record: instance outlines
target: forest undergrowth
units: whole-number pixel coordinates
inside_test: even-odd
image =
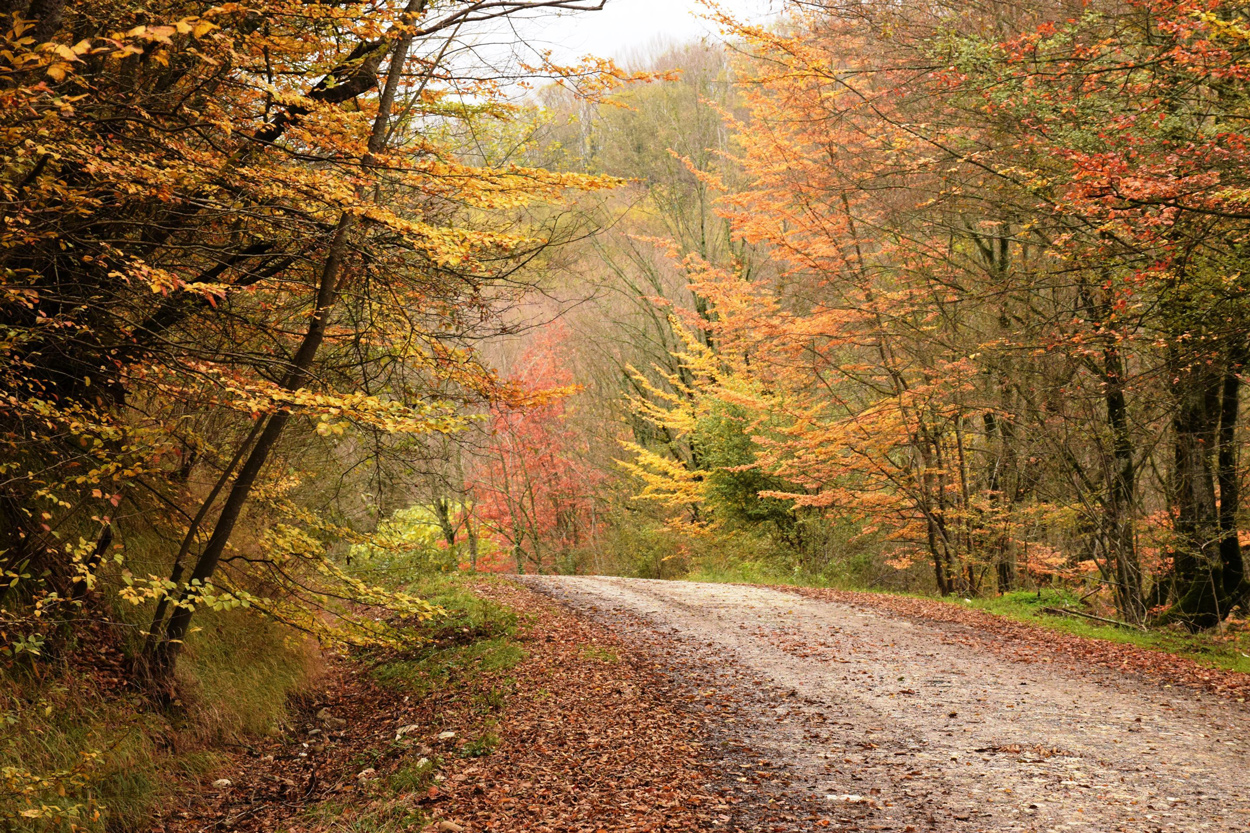
[[[478,576],[424,577],[410,587],[447,611],[439,626],[417,625],[409,648],[353,652],[329,658],[326,677],[297,697],[281,734],[254,742],[223,758],[178,811],[162,815],[156,829],[189,833],[213,824],[241,831],[356,831],[374,833],[406,831],[708,829],[739,801],[713,790],[714,775],[700,747],[698,723],[678,705],[645,658],[600,627],[509,581]]]
[[[166,701],[132,682],[134,647],[109,628],[80,623],[58,654],[35,663],[9,663],[0,679],[4,707],[0,732],[0,768],[5,776],[0,796],[0,817],[13,820],[30,814],[29,829],[141,830],[159,810],[174,802],[222,765],[231,750],[278,733],[288,716],[288,700],[308,689],[323,673],[319,654],[306,638],[247,610],[209,613],[188,640],[185,661],[178,670],[176,696]]]

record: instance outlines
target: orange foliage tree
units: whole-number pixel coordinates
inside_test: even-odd
[[[890,8],[834,3],[798,16],[783,32],[724,21],[750,55],[740,68],[748,114],[734,125],[745,185],[728,191],[720,204],[736,235],[770,257],[768,272],[692,266],[691,286],[710,301],[706,322],[693,322],[684,361],[699,371],[686,395],[643,410],[654,422],[691,437],[700,415],[728,402],[745,411],[755,449],[735,466],[781,480],[758,494],[830,516],[842,515],[896,543],[897,555],[924,554],[941,593],[1011,589],[1021,565],[1031,573],[1077,576],[1092,568],[1124,617],[1140,622],[1153,603],[1194,627],[1214,624],[1246,595],[1237,529],[1239,471],[1235,450],[1246,319],[1238,255],[1245,229],[1242,100],[1227,89],[1243,76],[1246,38],[1234,3],[1140,2],[1121,8]],[[686,505],[709,504],[708,469],[659,448],[634,449],[636,472],[645,479],[644,494]],[[1139,524],[1175,518],[1174,554],[1143,576]]]

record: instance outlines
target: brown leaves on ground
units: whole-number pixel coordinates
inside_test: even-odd
[[[1134,645],[1080,636],[1017,621],[976,609],[963,607],[938,600],[828,589],[779,586],[775,588],[812,598],[886,612],[910,619],[961,625],[970,629],[964,636],[976,641],[979,646],[1024,663],[1063,661],[1085,668],[1096,666],[1117,671],[1135,673],[1166,684],[1195,689],[1238,700],[1250,698],[1250,675],[1206,666],[1188,658]]]
[[[206,830],[314,832],[345,828],[382,831],[585,831],[695,831],[725,824],[734,800],[716,792],[700,746],[698,719],[678,706],[680,698],[646,662],[602,627],[574,615],[525,588],[500,582],[475,590],[518,612],[523,623],[517,636],[526,657],[507,670],[469,673],[423,698],[380,687],[360,658],[334,658],[324,689],[300,704],[286,736],[269,748],[241,750],[229,766],[207,778],[204,792],[187,808],[167,816],[157,829],[168,833]],[[402,780],[422,758],[437,762],[437,775]],[[474,740],[490,736],[490,749],[474,748]],[[207,786],[222,777],[231,783]]]
[[[527,659],[511,671],[518,685],[499,727],[501,742],[493,754],[452,773],[441,813],[473,830],[580,831],[702,830],[728,806],[705,791],[709,773],[699,763],[698,723],[673,705],[668,686],[602,627],[575,616],[519,586],[501,585],[489,589],[490,597],[518,611],[534,614],[524,634]]]

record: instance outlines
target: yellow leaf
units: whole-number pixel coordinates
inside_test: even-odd
[[[174,27],[170,26],[156,26],[147,28],[147,39],[167,44],[172,44],[171,37],[176,31]]]
[[[47,75],[57,82],[63,81],[67,76],[68,65],[58,63],[48,67],[47,71]]]

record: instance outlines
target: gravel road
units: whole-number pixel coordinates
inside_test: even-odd
[[[596,577],[525,577],[525,584],[610,625],[628,639],[643,642],[657,663],[680,682],[722,746],[742,754],[722,758],[725,780],[740,789],[744,801],[759,795],[793,823],[757,829],[809,829],[822,818],[835,830],[929,831],[1187,831],[1250,831],[1250,707],[1207,695],[1158,685],[1131,675],[1081,669],[1062,661],[1018,663],[952,638],[962,626],[913,621],[874,611],[757,587]]]

